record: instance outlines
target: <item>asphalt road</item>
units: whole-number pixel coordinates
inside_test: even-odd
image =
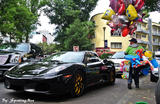
[[[155,104],[155,99],[154,92],[156,83],[150,82],[149,80],[149,76],[145,76],[147,77],[142,77],[140,80],[140,88],[138,89],[135,88],[134,84],[132,84],[133,89],[132,90],[128,90],[127,87],[127,81],[119,78],[116,79],[116,81],[115,85],[97,85],[87,88],[83,96],[76,98],[71,98],[70,96],[66,95],[57,96],[51,95],[36,94],[30,93],[15,92],[15,91],[5,89],[2,81],[0,84],[0,104],[58,104],[56,103],[61,104],[136,104],[136,102],[141,102],[139,101],[148,102],[148,104]]]

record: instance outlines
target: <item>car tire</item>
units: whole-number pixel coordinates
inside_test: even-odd
[[[159,80],[156,86],[155,91],[156,104],[160,104],[160,80]]]
[[[150,81],[153,82],[157,82],[158,80],[158,78],[153,75],[151,71],[150,76]]]
[[[84,76],[82,72],[83,71],[77,70],[73,75],[71,81],[71,86],[70,93],[72,97],[77,97],[82,95],[84,91],[85,86],[84,83]]]
[[[114,68],[110,71],[109,76],[109,84],[114,85],[115,83],[116,78],[114,77],[116,77],[115,74],[115,68]]]

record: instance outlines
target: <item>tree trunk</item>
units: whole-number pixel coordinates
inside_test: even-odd
[[[22,43],[22,35],[19,39],[20,43]]]
[[[29,39],[28,33],[27,35],[26,33],[26,38],[25,42],[28,43]]]

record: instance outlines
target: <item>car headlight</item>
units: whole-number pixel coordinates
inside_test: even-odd
[[[20,55],[13,55],[11,58],[10,63],[21,63],[22,60],[21,59]]]

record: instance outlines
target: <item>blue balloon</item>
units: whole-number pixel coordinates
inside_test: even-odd
[[[144,74],[142,75],[148,75],[149,71],[149,68],[151,67],[143,69],[140,71]]]
[[[140,58],[137,54],[136,56],[130,55],[125,55],[125,57],[123,57],[127,60],[131,60],[130,61],[133,68],[135,64],[137,67],[138,64],[141,65],[140,61],[142,60]]]
[[[149,62],[151,62],[154,67],[154,68],[158,68],[158,61],[157,63],[156,59],[153,59]]]

